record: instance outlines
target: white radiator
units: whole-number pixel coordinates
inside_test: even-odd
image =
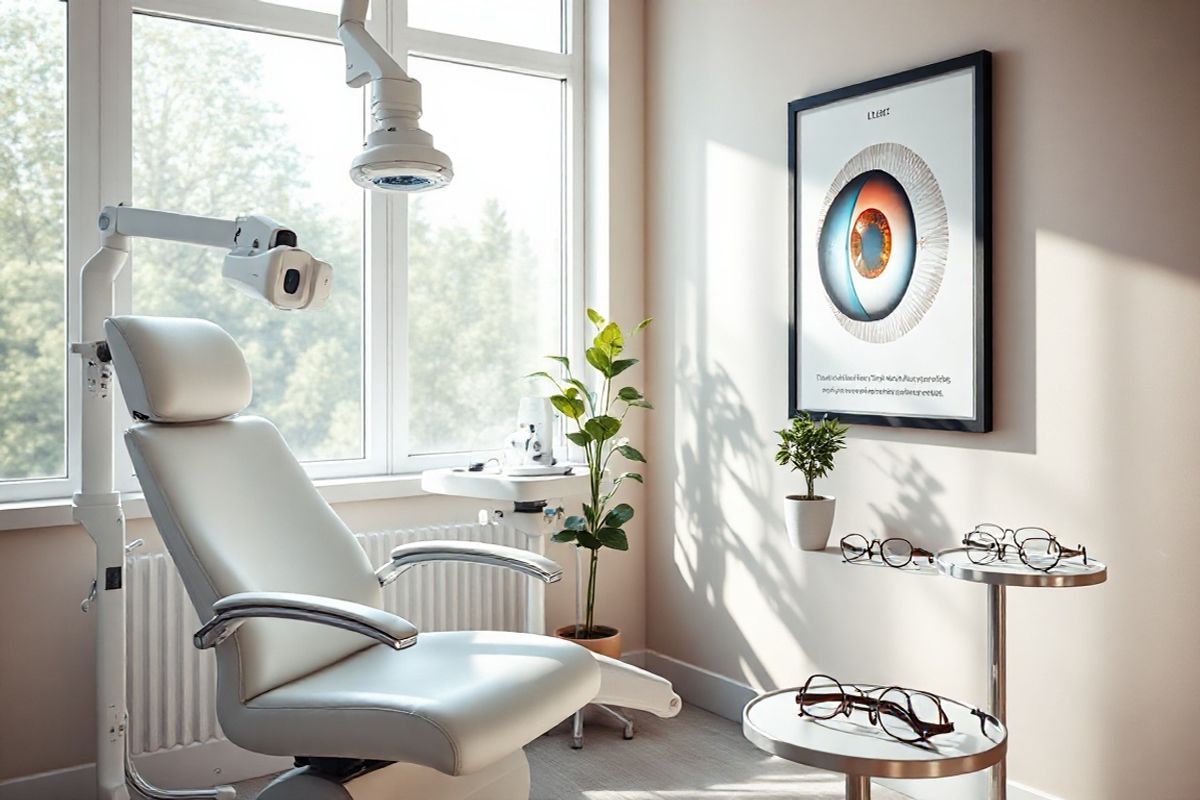
[[[190,639],[200,623],[172,562],[165,553],[130,557],[127,564],[129,742],[134,755],[223,738],[215,717],[215,660],[212,652],[195,650]],[[434,563],[411,569],[384,590],[385,608],[412,621],[422,631],[488,629],[520,631],[524,625],[526,601],[524,578],[515,572],[465,564]],[[506,525],[461,524],[433,526],[356,535],[373,565],[383,565],[393,547],[407,542],[437,539],[462,539],[525,547],[527,542],[525,535]]]

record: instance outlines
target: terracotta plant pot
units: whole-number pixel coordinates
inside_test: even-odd
[[[785,522],[789,540],[793,546],[803,550],[814,551],[823,550],[827,545],[831,534],[835,510],[836,499],[832,497],[818,497],[812,500],[804,500],[801,495],[788,495],[785,501]]]
[[[577,625],[568,625],[556,629],[555,635],[574,642],[592,651],[619,660],[621,653],[621,632],[616,628],[600,625],[594,626],[595,638],[576,638]],[[578,630],[582,630],[582,626],[579,626]]]

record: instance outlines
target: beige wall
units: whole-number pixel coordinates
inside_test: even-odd
[[[1200,760],[1196,554],[1200,499],[1200,360],[1200,273],[1195,220],[1200,114],[1200,5],[1192,2],[909,0],[903,3],[821,2],[814,0],[653,0],[647,18],[647,310],[656,316],[649,389],[656,400],[648,490],[653,508],[648,569],[648,643],[650,648],[758,686],[792,686],[816,669],[853,679],[908,683],[983,703],[985,699],[985,592],[981,587],[845,566],[837,559],[789,550],[781,522],[782,496],[801,482],[771,464],[772,432],[786,421],[788,240],[787,101],[979,49],[995,52],[994,275],[996,431],[988,436],[855,427],[826,489],[840,498],[835,533],[901,534],[938,548],[978,521],[1044,525],[1072,544],[1080,541],[1113,566],[1108,585],[1080,590],[1014,590],[1010,595],[1010,778],[1070,800],[1196,798],[1195,761]]]

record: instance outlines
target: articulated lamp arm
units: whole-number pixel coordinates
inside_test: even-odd
[[[337,34],[345,50],[346,66],[345,82],[352,88],[360,88],[372,80],[387,79],[409,80],[408,75],[393,57],[364,29],[369,0],[343,0]]]

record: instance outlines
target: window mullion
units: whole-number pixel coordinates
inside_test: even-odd
[[[78,0],[67,5],[67,54],[66,251],[67,343],[79,341],[81,325],[80,277],[82,266],[95,250],[100,240],[94,218],[100,203],[100,0]],[[70,492],[79,490],[82,459],[80,409],[82,398],[82,359],[64,352],[67,363],[67,472]]]
[[[388,193],[381,196],[386,198],[388,226],[388,259],[383,266],[390,284],[388,323],[389,367],[390,417],[391,472],[396,473],[409,470],[411,404],[409,387],[408,268],[408,195]],[[386,34],[385,45],[403,68],[408,67],[408,0],[393,0],[386,4]]]

